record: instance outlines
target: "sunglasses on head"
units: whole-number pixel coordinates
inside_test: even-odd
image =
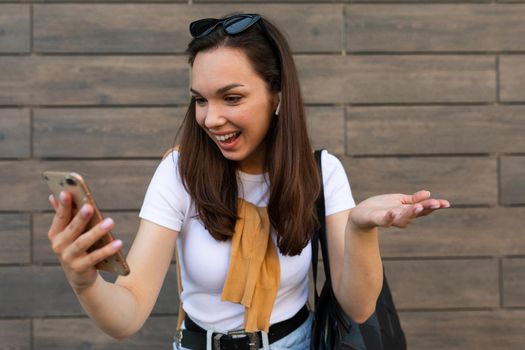
[[[192,22],[189,27],[192,37],[199,38],[206,36],[214,30],[221,24],[227,34],[234,35],[242,32],[249,28],[254,24],[261,19],[261,16],[257,14],[241,14],[237,15],[234,15],[223,19],[209,18],[202,19]]]

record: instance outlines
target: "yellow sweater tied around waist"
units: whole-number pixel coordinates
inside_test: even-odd
[[[242,199],[238,199],[237,206],[237,213],[238,217],[231,243],[231,252],[229,268],[220,300],[243,304],[245,308],[244,319],[244,329],[248,332],[254,332],[260,330],[268,332],[271,313],[278,291],[280,280],[280,265],[277,251],[270,234],[270,221],[266,208],[258,207]]]

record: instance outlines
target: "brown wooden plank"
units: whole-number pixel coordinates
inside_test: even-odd
[[[100,56],[95,58],[83,56],[31,56],[11,57],[0,57],[0,105],[116,105],[129,104],[142,105],[184,103],[188,102],[188,67],[184,57],[150,56],[145,57],[135,56]]]
[[[347,107],[347,146],[346,151],[348,155],[385,155],[408,154],[452,154],[514,152],[525,152],[525,120],[523,116],[525,112],[525,108],[521,106],[427,106],[393,107]]]
[[[0,289],[2,297],[0,301],[0,314],[4,317],[34,317],[57,316],[81,316],[85,314],[66,279],[60,266],[33,266],[0,267],[0,275],[2,282]],[[168,273],[156,304],[153,310],[153,314],[175,314],[178,309],[178,300],[175,265],[172,265]],[[115,275],[104,274],[105,278],[113,282]]]
[[[57,350],[82,349],[87,348],[91,350],[146,349],[164,349],[171,348],[171,344],[176,324],[176,317],[172,316],[153,316],[148,319],[142,329],[134,335],[122,341],[119,341],[107,335],[97,328],[92,320],[84,318],[52,319],[39,319],[34,321],[34,341],[35,349],[44,350]]]
[[[0,161],[0,192],[4,196],[0,204],[0,210],[30,210],[51,209],[48,199],[49,189],[42,179],[42,172],[46,170],[63,171],[74,171],[84,176],[95,198],[100,209],[105,210],[109,209],[136,210],[140,208],[148,185],[160,160],[103,160],[99,161]]]
[[[504,204],[525,204],[525,184],[523,180],[525,177],[525,157],[521,156],[503,156],[500,160],[500,176],[501,202]]]
[[[308,107],[306,111],[310,140],[314,149],[326,148],[331,153],[341,155],[345,153],[345,137],[344,132],[345,124],[344,109],[337,107]]]
[[[305,100],[310,103],[408,103],[453,102],[489,102],[495,100],[496,94],[495,59],[489,56],[450,55],[428,56],[392,56],[388,55],[374,56],[361,55],[355,56],[339,56],[317,55],[313,56],[297,55],[296,59]]]
[[[492,6],[473,4],[434,4],[426,6],[420,6],[412,4],[364,5],[353,4],[345,6],[346,20],[346,49],[353,52],[360,51],[372,52],[391,51],[399,52],[414,51],[422,52],[439,51],[468,51],[472,52],[501,51],[522,51],[525,47],[525,42],[516,38],[525,36],[525,25],[523,21],[525,14],[525,5],[506,5],[496,4]]]
[[[500,99],[505,102],[514,102],[525,101],[525,55],[515,55],[510,56],[502,55],[499,59],[499,69],[500,73],[499,77],[500,85]]]
[[[505,208],[501,207],[485,208],[452,208],[436,212],[429,216],[420,218],[412,222],[408,228],[404,229],[395,228],[381,229],[380,241],[382,257],[437,257],[482,256],[525,255],[525,240],[523,229],[523,217],[525,217],[525,208]]]
[[[31,154],[30,127],[30,114],[29,110],[21,109],[0,109],[0,158],[14,158],[29,157]]]
[[[33,241],[33,263],[57,263],[58,259],[52,250],[47,234],[53,218],[53,214],[49,213],[47,214],[34,214],[33,218],[34,222]],[[103,217],[110,217],[115,221],[115,225],[112,231],[113,236],[117,239],[121,239],[123,243],[122,253],[126,256],[129,250],[137,232],[140,219],[137,213],[107,212],[103,212]]]
[[[503,259],[502,263],[503,271],[503,305],[506,307],[521,307],[525,306],[525,259],[521,258],[511,258],[507,259]]]
[[[30,7],[26,4],[2,4],[0,7],[0,53],[28,53],[30,50]]]
[[[27,214],[0,214],[0,240],[2,243],[0,246],[0,263],[31,263],[31,237],[30,233],[31,227],[30,216]]]
[[[398,309],[429,309],[462,308],[499,307],[498,268],[498,262],[494,259],[471,259],[465,260],[456,259],[452,260],[426,260],[384,261],[385,271]]]
[[[449,200],[452,205],[484,205],[497,203],[497,159],[485,157],[420,157],[398,158],[356,158],[344,157],[342,160],[348,175],[355,199],[360,201],[370,196],[385,193],[403,193],[410,194],[422,189],[430,190],[435,198],[444,198]]]
[[[428,312],[400,312],[400,318],[405,331],[409,349],[427,350],[436,349],[458,350],[471,349],[516,350],[521,350],[525,341],[524,325],[525,321],[525,310],[494,310],[492,311],[450,311]]]
[[[188,24],[195,19],[210,17],[218,17],[232,12],[259,13],[270,18],[289,35],[292,50],[300,52],[318,52],[341,51],[343,18],[342,5],[290,4],[260,4],[256,5],[242,4],[199,5],[151,4],[84,4],[80,5],[62,4],[48,4],[34,6],[35,50],[39,52],[83,52],[126,53],[183,53],[190,39]]]
[[[27,350],[31,349],[31,320],[0,320],[0,343],[4,349],[15,350]]]
[[[87,157],[91,158],[106,157],[160,157],[173,141],[186,112],[186,108],[135,108],[87,109],[75,108],[73,109],[35,109],[34,114],[34,122],[33,144],[35,157]],[[75,140],[75,147],[64,146]]]

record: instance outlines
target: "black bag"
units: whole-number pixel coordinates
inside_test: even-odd
[[[357,324],[346,315],[337,301],[332,289],[327,242],[325,220],[325,208],[321,164],[321,156],[322,150],[316,150],[315,155],[321,178],[321,191],[316,204],[320,227],[312,239],[312,262],[315,297],[315,317],[312,329],[310,350],[317,350],[406,350],[406,341],[385,275],[381,292],[377,300],[375,313],[363,324]],[[326,280],[319,295],[316,288],[318,255],[318,242],[320,242]]]

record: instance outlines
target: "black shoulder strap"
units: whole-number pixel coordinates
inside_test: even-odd
[[[316,286],[317,278],[318,252],[319,247],[317,242],[320,242],[326,280],[331,286],[331,277],[328,254],[326,233],[325,208],[322,168],[322,149],[314,151],[315,157],[321,181],[320,192],[316,202],[317,217],[319,222],[319,227],[311,242],[312,246],[312,261],[315,296],[315,301],[317,302],[318,295]]]

